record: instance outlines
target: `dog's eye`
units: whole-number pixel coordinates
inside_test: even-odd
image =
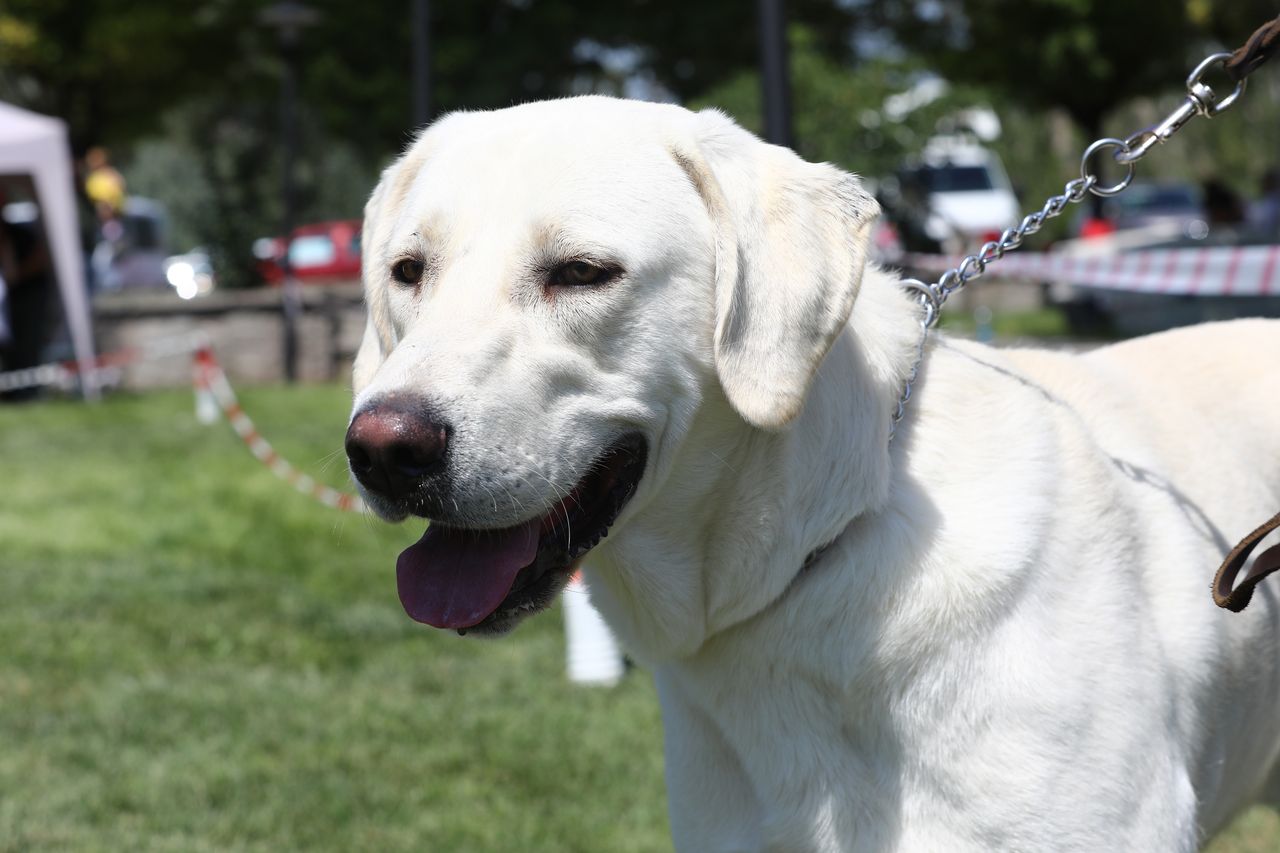
[[[411,258],[405,258],[396,262],[391,269],[392,278],[403,284],[410,285],[418,284],[421,280],[425,269],[423,261]]]
[[[574,261],[562,265],[554,270],[550,280],[552,284],[563,286],[582,286],[601,285],[616,275],[616,271],[584,261]]]

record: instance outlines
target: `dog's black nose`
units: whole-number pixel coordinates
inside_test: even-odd
[[[352,472],[365,487],[389,497],[405,497],[416,489],[427,478],[443,469],[450,431],[446,425],[436,422],[428,415],[398,408],[375,404],[359,412],[352,421],[346,435],[345,446]]]

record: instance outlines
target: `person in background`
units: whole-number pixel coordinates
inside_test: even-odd
[[[1260,197],[1248,207],[1247,221],[1252,231],[1259,236],[1280,241],[1280,168],[1271,168],[1262,177]]]
[[[125,233],[123,213],[126,196],[126,183],[122,174],[111,165],[107,149],[95,147],[88,150],[84,159],[85,173],[84,184],[85,194],[92,204],[97,221],[97,234],[89,260],[90,277],[95,290],[112,290],[119,287],[119,274],[113,272],[113,264],[122,250]]]
[[[4,370],[3,354],[10,344],[12,339],[11,328],[9,322],[9,310],[8,306],[6,276],[11,275],[15,267],[12,250],[3,236],[0,236],[0,370]]]
[[[110,163],[108,151],[100,146],[89,149],[85,156],[86,173],[85,178],[85,193],[93,203],[100,223],[104,223],[117,218],[122,213],[126,194],[125,178]]]
[[[1216,178],[1211,178],[1203,183],[1202,187],[1205,210],[1211,225],[1236,225],[1245,221],[1244,206],[1239,196],[1227,184]]]
[[[9,336],[7,343],[0,344],[0,364],[6,372],[38,366],[49,331],[50,294],[53,283],[52,267],[49,254],[41,233],[39,222],[18,224],[10,222],[0,214],[0,277],[4,278]],[[37,389],[32,388],[0,393],[0,399],[11,401],[29,399],[36,395]],[[4,188],[0,185],[0,212],[4,208],[6,197]]]

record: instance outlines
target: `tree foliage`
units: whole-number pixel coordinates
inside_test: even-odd
[[[251,238],[275,232],[279,221],[280,79],[284,67],[276,34],[260,22],[260,13],[272,0],[205,0],[197,5],[111,0],[5,0],[0,7],[0,98],[67,119],[77,155],[96,143],[113,146],[135,191],[152,193],[168,203],[182,248],[199,241],[218,254],[226,282],[244,282],[252,279]],[[434,0],[431,4],[431,74],[435,109],[486,108],[583,91],[621,90],[624,79],[645,79],[651,92],[686,98],[756,62],[755,6],[733,1],[619,0],[610,4],[584,0]],[[301,35],[299,109],[304,150],[299,158],[300,216],[303,220],[359,215],[360,201],[378,167],[405,145],[411,134],[411,0],[353,3],[342,0],[308,0],[320,17]],[[821,48],[840,56],[849,13],[825,0],[793,0],[791,13],[822,33]]]
[[[68,120],[73,146],[79,153],[91,144],[128,141],[157,129],[164,111],[192,94],[216,88],[241,52],[242,23],[249,14],[250,0],[211,0],[197,7],[180,10],[167,3],[124,3],[113,0],[6,0],[0,7],[0,97]]]
[[[910,89],[927,71],[916,59],[882,59],[853,66],[830,59],[820,51],[811,29],[796,26],[790,32],[794,120],[798,153],[810,160],[832,162],[859,173],[879,178],[893,173],[911,155],[919,152],[929,138],[945,128],[946,122],[960,110],[982,104],[986,100],[980,92],[962,87],[951,87],[942,96],[899,117],[885,114],[886,101]],[[692,108],[719,107],[757,134],[763,130],[760,75],[756,71],[745,71],[690,102]]]
[[[158,129],[161,115],[187,98],[236,97],[273,101],[280,63],[274,33],[258,21],[269,0],[207,0],[197,5],[109,0],[7,0],[0,11],[0,96],[69,119],[78,148],[101,142],[123,144]],[[433,98],[438,110],[496,107],[606,85],[620,73],[648,75],[655,85],[679,98],[688,98],[756,63],[755,5],[733,0],[619,0],[611,3],[577,0],[434,0],[431,4]],[[411,125],[411,1],[349,3],[342,0],[310,0],[320,19],[302,34],[302,97],[326,130],[380,156],[402,144]],[[819,33],[819,48],[834,56],[846,54],[844,35],[851,16],[841,5],[821,0],[792,0],[789,13]],[[251,91],[225,85],[228,75],[257,80]]]
[[[1039,155],[1046,108],[1065,110],[1085,132],[1095,135],[1117,108],[1138,96],[1177,90],[1192,61],[1216,44],[1233,47],[1276,11],[1272,0],[1185,0],[1161,5],[1135,0],[789,0],[787,13],[800,36],[793,58],[795,118],[801,153],[870,174],[884,174],[924,141],[942,115],[960,105],[988,101],[1023,131],[1022,160]],[[68,119],[77,154],[94,143],[112,145],[138,188],[167,200],[187,238],[222,248],[229,267],[250,276],[249,238],[273,232],[278,219],[280,46],[258,15],[273,0],[203,0],[195,5],[143,0],[0,0],[0,98]],[[759,127],[757,4],[738,0],[432,0],[431,69],[435,110],[486,108],[583,91],[631,92],[726,107],[748,126]],[[307,0],[321,15],[300,39],[301,215],[304,219],[358,215],[361,188],[411,138],[411,0]],[[895,124],[873,117],[887,95],[902,91],[926,67],[953,83],[949,96]],[[1232,163],[1249,163],[1246,141],[1231,138]]]
[[[592,0],[434,0],[431,5],[433,103],[437,112],[469,108],[491,108],[582,91],[621,91],[621,78],[644,78],[654,89],[683,101],[753,66],[758,58],[755,4],[734,0],[618,0],[605,4]],[[391,3],[317,3],[324,16],[306,41],[324,49],[307,53],[306,96],[320,110],[327,129],[368,149],[402,145],[409,128],[411,33],[408,23],[409,0]],[[844,35],[852,17],[841,5],[823,0],[792,0],[788,13],[823,34],[816,48],[830,56],[847,57]]]
[[[1216,42],[1238,47],[1254,28],[1277,14],[1273,4],[1264,0],[1189,0],[1183,3],[1152,4],[1146,0],[1047,0],[979,3],[962,0],[869,0],[861,6],[865,21],[888,30],[903,46],[928,59],[945,78],[984,86],[1034,108],[1062,107],[1088,133],[1097,134],[1107,113],[1136,96],[1151,94],[1181,84],[1193,62]]]

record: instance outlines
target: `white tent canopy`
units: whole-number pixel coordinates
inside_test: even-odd
[[[80,365],[83,386],[87,396],[94,396],[93,345],[89,303],[84,274],[84,262],[80,244],[71,154],[65,123],[60,120],[34,113],[0,102],[0,175],[29,175],[34,183],[36,194],[76,358]]]

